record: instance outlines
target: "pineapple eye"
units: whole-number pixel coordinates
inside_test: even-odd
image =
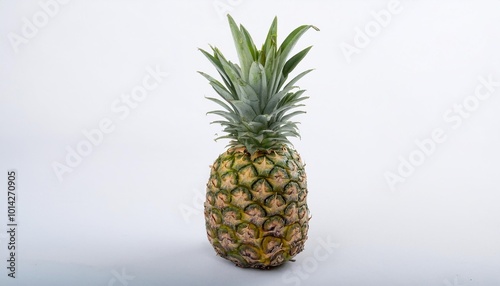
[[[284,219],[280,216],[273,216],[265,221],[263,228],[266,231],[276,237],[282,237],[283,235],[283,229],[285,225],[285,223]]]
[[[243,245],[239,248],[239,252],[244,259],[248,262],[250,263],[253,262],[257,262],[260,257],[258,250],[254,247],[249,245]]]
[[[221,189],[227,190],[231,190],[235,188],[236,187],[237,179],[237,174],[236,174],[233,172],[228,172],[230,173],[225,173],[225,174],[221,176]]]
[[[208,190],[207,191],[206,196],[206,200],[205,205],[208,205],[206,204],[213,206],[215,202],[215,198],[213,193]]]
[[[212,226],[210,227],[215,227],[220,224],[221,224],[222,220],[222,218],[219,210],[214,208],[211,209],[205,213],[205,217],[208,225]]]
[[[270,236],[265,236],[262,242],[262,247],[265,251],[267,253],[275,253],[281,250],[282,244],[282,243],[281,239],[276,237]]]
[[[252,185],[252,189],[255,193],[260,194],[269,193],[273,191],[273,189],[271,185],[266,179],[262,178],[258,180]]]
[[[236,247],[237,246],[236,241],[236,237],[234,233],[234,231],[227,227],[221,227],[218,231],[218,239],[221,245],[226,251],[230,251]]]
[[[257,176],[257,172],[254,166],[250,164],[238,170],[238,178],[239,184],[244,186],[247,187],[251,187],[252,183],[256,180]]]
[[[289,182],[289,177],[287,172],[284,168],[277,166],[276,166],[271,170],[270,177],[270,181],[273,186],[275,186],[275,191],[281,191],[285,185]]]
[[[300,202],[304,202],[306,200],[307,194],[307,189],[303,189],[299,192],[298,197],[298,201]]]
[[[245,213],[249,215],[250,217],[255,218],[260,218],[265,217],[266,214],[264,209],[260,206],[257,204],[252,204],[245,208]]]
[[[231,193],[232,197],[232,201],[231,199],[232,204],[241,208],[243,208],[247,206],[251,203],[252,195],[247,189],[240,187],[234,189]]]
[[[286,235],[286,240],[291,241],[298,241],[302,239],[302,235],[299,224],[294,224],[290,226],[289,225]]]
[[[221,209],[229,203],[230,199],[230,197],[228,193],[224,191],[220,191],[215,194],[215,206],[216,206]]]
[[[274,194],[276,195],[272,195],[267,198],[266,198],[265,202],[266,206],[267,206],[274,209],[279,209],[283,206],[285,205],[285,201],[283,197],[280,195]]]
[[[290,254],[293,256],[294,256],[299,253],[299,252],[303,250],[303,244],[297,243],[293,243],[291,246],[290,250]]]
[[[233,226],[233,227],[237,225],[241,219],[241,212],[237,208],[231,207],[225,207],[222,212],[224,223],[224,224],[229,226]]]
[[[299,197],[299,192],[300,188],[298,184],[295,182],[290,182],[285,186],[284,191],[285,197],[287,201],[297,201]]]
[[[283,196],[278,194],[274,194],[266,198],[264,203],[265,205],[266,212],[270,215],[282,214],[282,213],[286,206],[286,204],[285,200]]]
[[[296,202],[293,202],[289,204],[285,210],[285,215],[287,222],[287,224],[289,224],[297,222],[299,220],[297,204]]]
[[[285,258],[283,254],[283,251],[278,252],[280,253],[275,254],[273,258],[271,260],[270,265],[272,266],[276,266],[282,264],[285,260]],[[293,255],[295,255],[294,253]]]
[[[258,228],[253,224],[249,223],[242,223],[237,226],[237,231],[236,233],[238,237],[241,241],[255,241],[259,234]]]
[[[308,215],[308,213],[309,213],[306,205],[304,205],[300,207],[298,213],[300,219],[302,219]]]

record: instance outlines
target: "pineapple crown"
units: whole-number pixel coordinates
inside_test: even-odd
[[[244,147],[252,154],[256,151],[266,151],[280,148],[284,144],[291,144],[287,137],[299,137],[297,122],[289,121],[293,117],[306,111],[294,110],[305,105],[300,103],[309,97],[303,95],[305,91],[293,85],[313,69],[307,70],[298,74],[294,78],[287,82],[288,76],[306,55],[312,47],[311,45],[289,58],[289,54],[301,36],[310,28],[320,30],[312,25],[303,25],[292,31],[278,48],[277,43],[277,16],[273,21],[261,50],[257,49],[249,33],[242,25],[238,27],[232,17],[228,15],[229,24],[236,48],[239,60],[239,65],[227,60],[217,48],[211,46],[213,55],[200,48],[200,50],[216,68],[224,84],[205,73],[198,72],[207,79],[215,91],[220,95],[221,99],[209,97],[206,98],[221,106],[224,110],[215,110],[207,113],[219,115],[223,119],[211,122],[221,124],[226,134],[215,139],[230,139],[229,147]]]

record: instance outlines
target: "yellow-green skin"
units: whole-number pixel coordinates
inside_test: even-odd
[[[243,148],[231,148],[219,156],[212,166],[207,188],[205,207],[204,211],[208,238],[218,255],[233,262],[238,266],[265,269],[282,264],[290,259],[303,250],[308,231],[309,211],[306,203],[307,191],[306,175],[304,170],[304,166],[297,152],[284,145],[282,149],[265,152],[258,151],[251,155]]]

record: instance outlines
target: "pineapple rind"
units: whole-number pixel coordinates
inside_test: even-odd
[[[219,156],[212,166],[209,182],[207,184],[207,198],[204,211],[208,238],[218,255],[233,262],[238,266],[265,269],[280,265],[289,260],[303,250],[307,235],[309,216],[309,211],[306,203],[307,191],[306,176],[303,163],[295,150],[283,145],[281,149],[267,152],[256,152],[251,155],[246,149],[241,147],[231,148]],[[224,184],[224,178],[228,176],[236,179],[233,185]]]

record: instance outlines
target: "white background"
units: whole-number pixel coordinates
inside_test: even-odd
[[[76,1],[58,5],[59,11],[20,45],[11,44],[12,33],[22,37],[25,24],[44,11],[38,1],[1,1],[0,6],[0,181],[0,257],[0,285],[420,285],[499,285],[500,256],[500,163],[500,87],[496,88],[489,99],[481,101],[457,129],[443,119],[445,112],[474,94],[481,75],[500,82],[500,1],[401,1],[402,12],[392,15],[390,22],[348,61],[339,46],[343,43],[355,46],[356,27],[362,30],[374,20],[373,14],[387,8],[389,1]],[[270,271],[241,269],[216,256],[206,237],[202,212],[203,193],[210,165],[227,143],[212,141],[221,128],[208,124],[216,118],[204,114],[215,107],[203,97],[215,94],[198,70],[216,75],[214,69],[196,48],[219,47],[227,57],[237,60],[227,22],[214,5],[229,7],[235,20],[244,24],[260,47],[274,15],[279,16],[279,42],[296,26],[314,23],[321,31],[308,31],[295,50],[314,44],[314,48],[296,70],[317,69],[299,83],[310,97],[305,115],[300,116],[302,140],[293,141],[307,164],[309,191],[308,201],[312,216],[307,247],[294,262]],[[16,279],[7,278],[5,228],[7,221],[6,171],[13,168],[18,169],[18,266]],[[110,118],[115,129],[60,181],[53,170],[54,161],[64,164],[68,150],[86,140],[81,130],[97,129],[102,118]],[[447,137],[393,192],[383,174],[389,171],[397,174],[400,157],[407,158],[418,148],[414,141],[428,139],[436,128],[442,129]],[[169,74],[123,120],[111,105],[141,84],[149,66]],[[334,242],[335,249],[322,248],[321,240]],[[118,280],[118,273],[126,273],[128,280]]]

